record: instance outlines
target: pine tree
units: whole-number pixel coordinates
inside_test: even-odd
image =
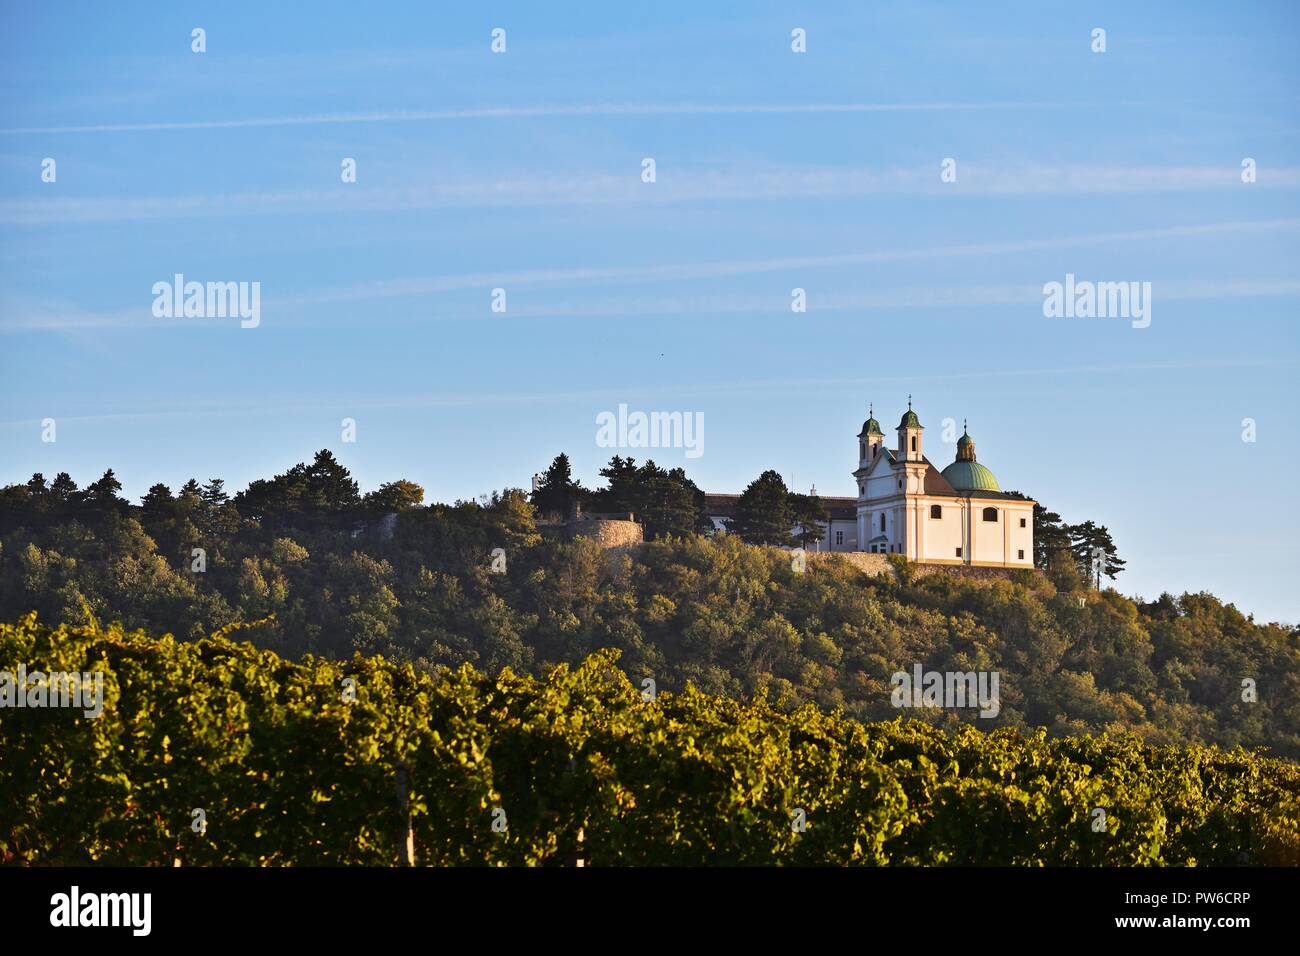
[[[748,543],[786,545],[792,544],[792,529],[794,521],[789,492],[781,476],[773,469],[764,472],[746,488],[737,504],[735,516],[730,523],[729,530]]]
[[[88,486],[83,493],[85,502],[97,513],[101,515],[124,512],[130,504],[119,496],[122,486],[115,476],[114,471],[110,467],[99,480]]]
[[[1047,509],[1040,504],[1036,503],[1033,510],[1034,567],[1047,571],[1064,555],[1070,554],[1072,545],[1069,530],[1060,515]]]
[[[307,487],[306,497],[317,510],[336,513],[354,509],[361,501],[357,482],[351,478],[350,472],[340,463],[328,449],[323,449],[317,453],[311,466],[305,472]]]
[[[819,496],[791,493],[790,498],[792,520],[800,527],[795,537],[805,546],[820,541],[826,533],[826,525],[829,520],[829,515]]]
[[[592,508],[597,511],[612,513],[631,512],[639,515],[645,503],[643,493],[643,489],[639,487],[638,470],[634,457],[623,458],[616,455],[611,458],[609,465],[602,469],[599,474],[607,480],[607,488],[593,493],[592,498]]]
[[[224,480],[217,478],[213,478],[201,488],[201,498],[210,509],[217,509],[224,505],[229,499],[229,495],[224,492]]]
[[[687,479],[683,470],[679,468],[668,472],[660,468],[652,461],[648,461],[637,471],[635,481],[639,506],[631,509],[643,523],[647,538],[682,537],[697,529],[701,495],[695,485]]]
[[[157,483],[150,487],[147,493],[142,499],[142,509],[146,519],[162,519],[172,515],[175,500],[167,484]]]
[[[575,506],[582,503],[587,495],[586,490],[578,483],[572,480],[570,461],[565,453],[560,453],[552,462],[543,476],[538,488],[532,495],[532,502],[541,515],[556,515],[566,518],[570,516]]]
[[[1099,588],[1102,574],[1113,580],[1124,569],[1126,562],[1118,557],[1116,547],[1107,528],[1089,520],[1079,524],[1068,526],[1072,552],[1082,573]]]
[[[59,472],[51,484],[50,490],[57,498],[66,503],[74,501],[78,491],[78,487],[76,483],[67,472]]]

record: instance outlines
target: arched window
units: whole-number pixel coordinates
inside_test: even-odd
[[[917,450],[917,436],[911,436],[911,451],[914,452]]]
[[[881,532],[884,532],[886,527],[886,515],[883,513],[881,513],[880,518],[880,528]]]
[[[860,458],[866,459],[866,442],[860,442]]]
[[[983,509],[982,516],[984,522],[996,522],[998,519],[998,513],[996,508],[992,507],[987,507]]]

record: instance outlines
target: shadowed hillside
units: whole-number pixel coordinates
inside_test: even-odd
[[[668,538],[614,555],[583,539],[565,543],[538,532],[532,505],[516,490],[479,503],[421,506],[419,487],[398,481],[362,498],[345,472],[324,452],[318,459],[229,499],[218,483],[187,485],[177,496],[157,485],[138,507],[118,499],[111,476],[81,491],[18,485],[0,492],[0,615],[10,620],[33,610],[47,623],[83,623],[87,616],[191,639],[240,623],[247,638],[286,657],[377,654],[430,671],[469,663],[493,673],[505,667],[533,675],[608,647],[621,651],[620,666],[637,682],[650,677],[661,690],[680,691],[689,682],[703,692],[791,707],[808,701],[861,719],[892,719],[890,675],[901,670],[998,671],[1001,711],[990,720],[965,711],[924,710],[913,714],[938,723],[970,722],[981,729],[1041,727],[1056,735],[1129,730],[1154,743],[1196,742],[1266,748],[1271,754],[1300,758],[1300,638],[1294,628],[1259,624],[1207,594],[1168,595],[1142,605],[1111,591],[1091,591],[1069,564],[1043,574],[987,583],[937,577],[875,579],[837,561],[810,562],[806,573],[796,573],[785,550],[743,544],[733,536]]]

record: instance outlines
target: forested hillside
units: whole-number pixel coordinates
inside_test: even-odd
[[[315,461],[229,497],[218,481],[172,491],[156,485],[138,507],[121,500],[112,474],[82,490],[62,476],[0,491],[0,618],[10,620],[33,610],[47,623],[111,622],[191,640],[240,623],[242,636],[283,656],[377,654],[430,671],[468,662],[493,674],[506,667],[531,675],[612,647],[628,675],[674,692],[691,683],[702,692],[790,707],[809,702],[867,720],[894,718],[889,675],[918,663],[931,671],[999,671],[1002,707],[995,719],[937,709],[917,713],[931,722],[1046,729],[1056,735],[1128,730],[1153,743],[1197,742],[1263,748],[1274,754],[1300,759],[1300,636],[1295,628],[1257,623],[1205,593],[1138,604],[1111,590],[1096,592],[1067,561],[1047,573],[988,584],[939,577],[874,579],[837,562],[816,562],[796,574],[786,551],[744,544],[734,536],[663,538],[629,553],[609,554],[583,539],[567,543],[540,532],[528,497],[514,490],[485,501],[424,507],[419,487],[398,481],[362,497],[347,472],[324,452]],[[504,571],[493,570],[493,549],[503,549]],[[389,536],[383,532],[383,514],[398,514]]]
[[[945,732],[913,720],[863,724],[809,706],[790,711],[691,692],[649,698],[618,672],[608,651],[538,679],[506,673],[491,678],[466,667],[440,678],[376,657],[294,663],[224,638],[188,642],[89,626],[52,629],[29,619],[0,626],[0,667],[104,673],[104,715],[94,720],[66,708],[0,710],[0,862],[57,865],[391,865],[406,857],[418,865],[725,865],[729,864],[1280,865],[1300,863],[1300,768],[1293,763],[1203,747],[1150,747],[1133,738],[1024,736],[1014,730]]]

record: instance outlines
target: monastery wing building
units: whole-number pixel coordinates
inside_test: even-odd
[[[976,460],[975,442],[965,431],[958,441],[955,460],[940,472],[924,455],[922,426],[910,403],[898,426],[896,449],[886,448],[884,434],[874,416],[868,418],[858,436],[858,468],[853,472],[858,488],[854,550],[903,555],[917,562],[1003,567],[1033,567],[1033,501],[1003,492],[992,472]]]

